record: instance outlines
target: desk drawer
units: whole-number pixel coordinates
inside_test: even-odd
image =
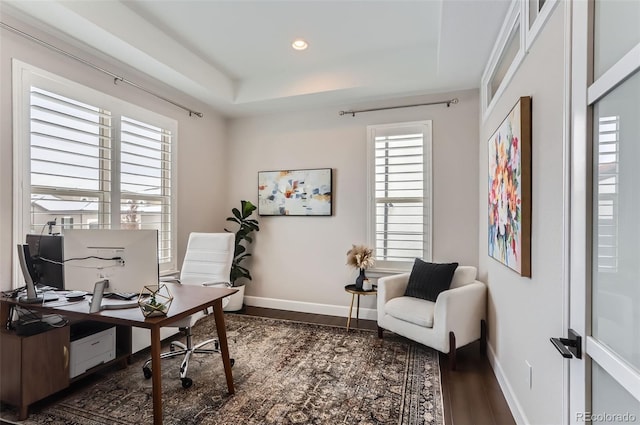
[[[100,364],[105,363],[114,359],[116,352],[116,327],[110,328],[71,342],[70,345],[70,378],[73,378]]]

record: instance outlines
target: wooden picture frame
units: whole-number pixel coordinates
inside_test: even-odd
[[[532,126],[531,97],[521,97],[488,141],[488,254],[493,258],[525,277],[531,277],[531,183],[532,179],[531,154]]]

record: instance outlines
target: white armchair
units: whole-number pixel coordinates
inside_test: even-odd
[[[410,273],[405,273],[378,279],[377,317],[378,337],[383,338],[383,328],[449,355],[450,369],[455,370],[455,355],[456,349],[479,339],[481,340],[481,352],[486,353],[486,326],[485,322],[486,306],[486,285],[476,280],[477,268],[469,266],[458,266],[454,273],[450,288],[440,293],[435,302],[417,298],[404,296]]]

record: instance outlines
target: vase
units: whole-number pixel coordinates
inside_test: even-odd
[[[243,302],[245,290],[245,285],[242,286],[232,287],[232,289],[237,289],[238,292],[227,297],[223,298],[223,311],[227,312],[228,311],[233,312],[242,310],[243,306]]]
[[[365,270],[364,268],[360,268],[358,277],[356,278],[355,287],[356,290],[363,290],[363,283],[366,278],[365,274]]]

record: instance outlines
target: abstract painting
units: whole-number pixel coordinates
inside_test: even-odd
[[[531,277],[531,98],[522,96],[489,140],[488,171],[488,252],[490,256],[525,277]]]
[[[260,216],[278,216],[282,215],[297,216],[332,216],[332,168],[324,169],[287,170],[275,171],[262,171],[258,173],[258,211]]]

